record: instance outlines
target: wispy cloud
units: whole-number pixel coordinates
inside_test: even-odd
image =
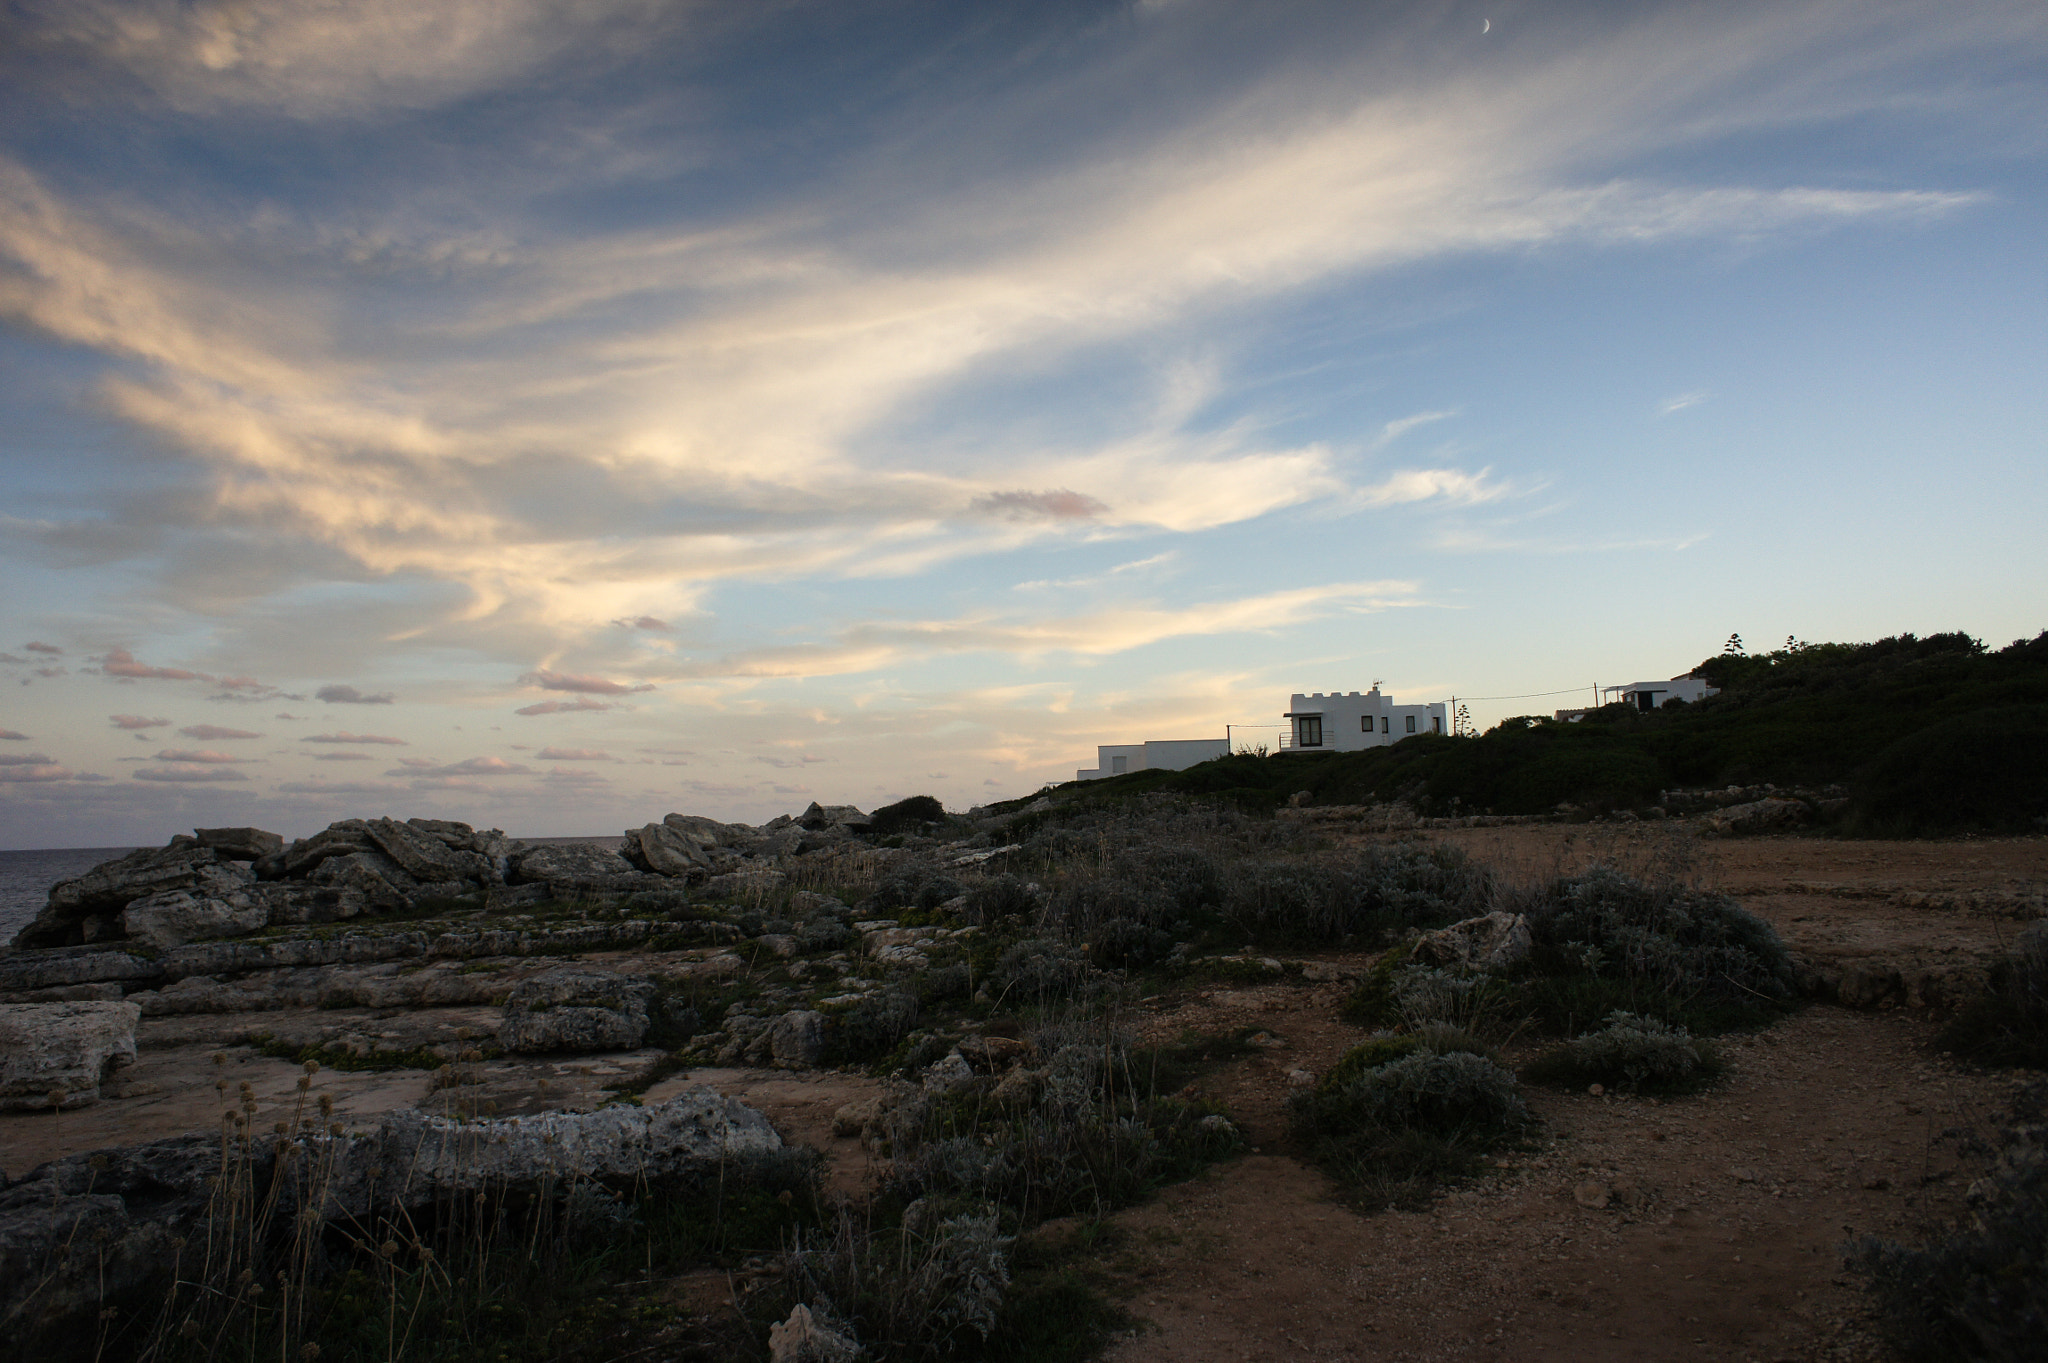
[[[407,746],[408,740],[397,736],[352,733],[344,729],[330,734],[321,734],[306,737],[298,741],[313,744],[360,744],[398,746]]]
[[[599,750],[548,746],[541,749],[537,755],[542,760],[568,762],[611,762],[616,760],[611,754]]]
[[[1667,416],[1691,407],[1699,405],[1707,401],[1711,395],[1705,390],[1693,390],[1668,399],[1659,405],[1658,412],[1659,416]]]
[[[168,718],[151,718],[127,714],[118,714],[109,717],[114,728],[122,730],[139,731],[152,728],[168,726],[171,722]]]
[[[153,783],[198,784],[247,781],[244,773],[225,767],[201,765],[179,765],[156,768],[142,768],[130,773],[134,779]]]
[[[29,741],[29,735],[10,729],[0,728],[0,740],[9,741]]]
[[[210,750],[175,750],[167,749],[156,753],[156,760],[172,763],[212,765],[228,765],[249,763],[258,760]]]
[[[496,757],[477,757],[446,765],[406,765],[385,774],[394,776],[441,777],[497,777],[531,775],[533,770],[525,765],[512,763]]]
[[[585,696],[569,701],[550,701],[540,702],[516,709],[513,713],[523,716],[538,716],[560,713],[599,712],[622,708],[618,703],[597,701]]]

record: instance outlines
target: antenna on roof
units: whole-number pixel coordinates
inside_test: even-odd
[[[1383,684],[1383,679],[1378,678],[1374,678],[1371,685],[1371,689],[1377,691]]]

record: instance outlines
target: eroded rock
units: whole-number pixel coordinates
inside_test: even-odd
[[[1411,959],[1423,964],[1492,972],[1508,971],[1528,957],[1534,948],[1533,938],[1524,916],[1498,911],[1423,934],[1416,942]]]
[[[135,1059],[135,1032],[142,1010],[127,1000],[12,1005],[0,1011],[0,1111],[83,1107],[99,1100],[102,1080]]]
[[[655,989],[651,982],[601,970],[567,967],[549,971],[520,982],[511,989],[497,1039],[503,1050],[516,1053],[627,1050],[638,1047],[649,1029],[648,1001]]]

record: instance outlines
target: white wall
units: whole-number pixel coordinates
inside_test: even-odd
[[[1180,770],[1229,753],[1226,738],[1192,740],[1152,740],[1137,744],[1104,745],[1098,746],[1098,764],[1095,769],[1077,769],[1076,780],[1089,780],[1144,770]]]
[[[1293,694],[1287,711],[1293,728],[1289,746],[1281,751],[1354,751],[1390,745],[1416,733],[1449,732],[1447,708],[1444,703],[1397,705],[1375,688],[1367,692]],[[1321,745],[1307,745],[1298,741],[1302,730],[1300,716],[1321,715]]]

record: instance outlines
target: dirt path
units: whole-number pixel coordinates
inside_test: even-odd
[[[1862,1360],[1880,1356],[1859,1286],[1841,1270],[1840,1245],[1861,1234],[1903,1236],[1958,1214],[1970,1174],[1936,1138],[1945,1128],[1983,1121],[2002,1103],[2014,1080],[1965,1071],[1932,1049],[1933,1017],[1918,1009],[1811,1007],[1764,1033],[1725,1042],[1730,1076],[1710,1093],[1666,1101],[1530,1092],[1542,1129],[1534,1150],[1508,1155],[1499,1171],[1419,1212],[1353,1212],[1321,1174],[1284,1153],[1286,1097],[1305,1072],[1318,1075],[1363,1034],[1335,1019],[1344,985],[1271,985],[1156,1000],[1146,1028],[1158,1037],[1260,1026],[1281,1043],[1217,1073],[1204,1087],[1240,1119],[1257,1152],[1116,1218],[1118,1249],[1109,1264],[1147,1328],[1109,1352],[1118,1363],[1298,1357],[1314,1360]],[[1579,831],[1550,827],[1464,831],[1450,838],[1517,878],[1577,869],[1594,860],[1691,870],[1777,922],[1796,947],[1884,956],[1994,952],[2016,926],[2010,904],[2037,898],[2048,875],[2048,839],[1939,844],[1846,844],[1790,839],[1701,846],[1653,829]]]

